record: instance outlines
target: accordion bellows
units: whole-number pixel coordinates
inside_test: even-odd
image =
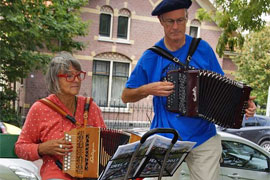
[[[127,133],[122,131],[102,128],[92,127],[80,127],[82,128],[77,128],[65,133],[65,140],[71,142],[73,146],[73,151],[64,156],[63,168],[63,172],[68,174],[73,177],[84,178],[98,178],[101,172],[102,172],[106,165],[117,149],[119,145],[125,144],[137,141],[141,138],[136,135]]]
[[[172,94],[168,96],[167,103],[167,109],[172,112],[180,113],[182,115],[190,117],[200,117],[226,128],[240,128],[242,123],[243,118],[251,90],[253,90],[248,86],[238,81],[232,80],[227,77],[221,75],[214,72],[202,70],[188,70],[180,69],[167,72],[167,81],[173,82],[175,86],[175,90]]]

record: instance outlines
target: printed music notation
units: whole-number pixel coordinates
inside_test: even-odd
[[[164,156],[167,150],[171,143],[171,139],[157,134],[148,138],[142,145],[137,155],[133,161],[131,171],[128,178],[141,177],[158,177],[161,169],[161,166],[164,160]],[[132,154],[134,153],[140,142],[138,141],[133,143],[119,146],[117,150],[112,158],[108,163],[105,169],[99,178],[99,180],[105,180],[115,179],[119,180],[123,179],[127,171],[128,166],[130,162]],[[186,156],[192,148],[196,143],[188,141],[177,141],[171,150],[166,163],[165,170],[162,176],[172,176],[174,173],[184,160]]]

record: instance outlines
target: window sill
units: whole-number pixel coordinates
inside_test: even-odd
[[[127,44],[131,44],[133,43],[129,40],[125,39],[112,39],[108,37],[103,37],[99,36],[98,39],[98,41],[109,42],[114,43]]]
[[[116,39],[116,41],[114,42],[118,43],[127,44],[131,44],[131,41],[126,39]]]
[[[98,39],[100,41],[110,42],[114,42],[113,39],[112,39],[109,37],[105,37],[99,36]]]

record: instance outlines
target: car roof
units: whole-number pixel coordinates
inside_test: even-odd
[[[21,132],[21,128],[18,127],[14,125],[7,123],[3,122],[3,123],[5,126],[8,134],[12,134],[19,135]]]

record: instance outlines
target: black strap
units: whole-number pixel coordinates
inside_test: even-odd
[[[197,48],[198,45],[201,39],[202,38],[193,38],[190,46],[186,60],[186,66],[188,67],[191,60],[192,56]]]
[[[182,66],[187,66],[181,62],[180,61],[177,57],[175,57],[169,52],[162,48],[158,46],[153,46],[150,48],[148,49],[151,50],[160,55],[170,60],[171,60],[176,63]]]
[[[201,39],[202,38],[193,38],[190,46],[186,60],[186,64],[185,64],[181,62],[180,61],[177,57],[174,57],[171,53],[164,49],[158,46],[153,46],[150,48],[148,49],[158,54],[176,63],[187,68],[189,67],[189,63],[191,59],[192,56],[197,48],[198,45]]]

